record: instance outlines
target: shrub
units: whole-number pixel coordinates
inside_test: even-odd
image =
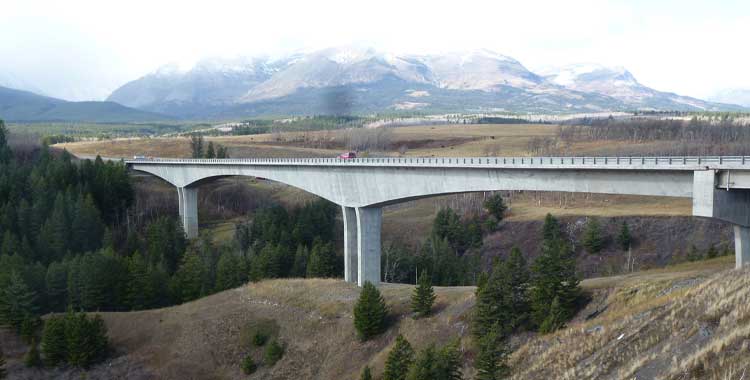
[[[257,366],[254,361],[250,355],[247,355],[243,360],[241,364],[242,371],[247,375],[249,375],[255,372],[257,368]]]
[[[361,380],[372,380],[372,376],[370,367],[369,366],[365,366],[361,374],[360,379]]]
[[[270,341],[265,350],[264,356],[266,363],[270,366],[272,366],[282,358],[284,353],[284,348],[278,343],[276,339]]]
[[[268,341],[269,337],[268,335],[262,332],[256,332],[253,336],[252,341],[253,345],[257,346],[258,347],[262,346]]]

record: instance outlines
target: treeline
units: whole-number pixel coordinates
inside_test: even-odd
[[[399,283],[415,283],[419,273],[425,272],[429,274],[431,283],[441,286],[475,285],[480,271],[481,251],[484,235],[495,230],[506,208],[500,194],[494,194],[485,201],[484,206],[488,214],[475,214],[462,217],[449,207],[441,209],[434,219],[430,234],[420,247],[415,249],[396,242],[384,247],[384,252],[381,257],[384,281]]]
[[[585,118],[576,121],[576,125],[563,126],[559,130],[559,138],[564,141],[615,140],[620,140],[634,142],[661,141],[662,140],[688,142],[694,141],[704,143],[720,144],[750,141],[750,126],[740,125],[734,122],[732,118],[722,118],[717,121],[693,116],[689,121],[672,119],[630,118],[626,119],[602,118]]]
[[[338,257],[333,244],[335,223],[337,208],[333,203],[324,200],[320,200],[290,211],[280,206],[259,210],[254,216],[251,222],[238,224],[235,231],[235,240],[240,250],[248,262],[249,269],[248,278],[255,281],[265,278],[298,277],[337,277],[343,274],[343,260]]]
[[[192,134],[190,138],[191,154],[191,158],[205,158],[209,159],[218,158],[229,158],[228,149],[224,146],[220,144],[214,144],[212,141],[206,144],[202,135],[198,134]]]

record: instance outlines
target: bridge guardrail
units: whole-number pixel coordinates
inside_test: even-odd
[[[374,157],[349,159],[331,158],[245,158],[211,159],[155,158],[140,158],[124,161],[129,164],[197,164],[220,165],[278,165],[313,166],[387,166],[410,167],[464,167],[468,168],[485,167],[514,168],[524,167],[543,168],[614,168],[688,170],[735,168],[750,169],[750,156],[621,156],[523,157],[518,157]]]

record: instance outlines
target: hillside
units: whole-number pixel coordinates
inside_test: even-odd
[[[407,285],[384,285],[382,291],[392,311],[394,323],[388,331],[373,341],[361,343],[356,340],[351,313],[359,288],[338,280],[269,280],[227,291],[179,306],[149,311],[122,313],[103,313],[116,352],[111,359],[87,373],[87,378],[173,379],[200,378],[237,379],[356,379],[363,365],[371,365],[377,377],[382,371],[384,360],[397,334],[402,333],[418,348],[460,337],[466,363],[465,378],[471,378],[474,352],[469,334],[469,322],[474,300],[474,287],[436,288],[438,296],[435,316],[415,322],[408,313],[409,295],[414,287]],[[750,270],[725,270],[733,264],[726,257],[715,260],[609,278],[587,280],[582,284],[593,296],[593,300],[566,329],[545,337],[523,334],[513,337],[513,379],[559,378],[564,379],[736,379],[749,366],[750,326]],[[259,324],[278,328],[278,337],[287,345],[285,357],[271,369],[262,365],[256,374],[246,377],[239,370],[240,358],[249,352],[260,361],[260,351],[249,347],[248,331]],[[29,378],[33,373],[21,372],[17,358],[23,351],[22,344],[15,342],[9,352],[11,379]],[[34,378],[77,378],[81,376],[77,371],[35,373]]]
[[[172,118],[159,114],[133,109],[111,101],[100,102],[96,101],[70,102],[54,98],[42,96],[29,92],[0,87],[0,120],[25,122],[50,121],[104,122],[108,123],[127,122],[137,122],[167,120]]]

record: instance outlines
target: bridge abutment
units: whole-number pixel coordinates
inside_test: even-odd
[[[355,207],[351,207],[341,206],[342,210],[344,230],[344,276],[346,282],[357,283],[358,275],[358,240],[357,229],[358,221]]]
[[[187,238],[194,238],[198,236],[198,210],[197,206],[198,192],[198,188],[184,187],[177,187],[179,205],[178,205],[181,223]]]
[[[366,281],[370,282],[374,285],[379,285],[381,277],[381,237],[382,215],[382,208],[378,207],[362,207],[356,208],[357,230],[357,250],[358,254],[357,265],[358,265],[357,282],[359,286],[363,286]]]

